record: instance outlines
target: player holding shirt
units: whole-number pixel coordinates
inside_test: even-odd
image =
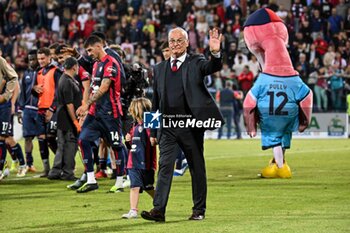
[[[93,68],[92,75],[92,94],[89,100],[85,103],[77,110],[77,114],[81,116],[85,114],[89,110],[88,114],[84,122],[79,139],[79,145],[81,149],[86,172],[87,172],[87,182],[76,191],[79,193],[85,193],[99,188],[94,175],[91,143],[102,137],[109,147],[111,147],[114,153],[117,166],[117,183],[122,187],[124,168],[124,159],[121,153],[122,147],[122,142],[121,123],[120,119],[122,112],[120,99],[121,83],[121,76],[119,63],[112,57],[107,54],[103,48],[103,41],[99,38],[95,36],[90,36],[85,42],[84,46],[89,56],[96,61]]]

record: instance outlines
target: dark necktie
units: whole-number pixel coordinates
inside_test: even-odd
[[[173,63],[171,68],[173,72],[177,71],[178,69],[177,64],[177,60],[175,60],[177,59],[173,60]]]

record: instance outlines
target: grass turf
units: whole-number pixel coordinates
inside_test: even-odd
[[[121,219],[121,215],[129,210],[128,189],[125,193],[111,194],[106,193],[115,182],[108,179],[99,181],[100,188],[94,192],[83,194],[78,194],[65,188],[70,182],[27,177],[20,179],[13,174],[8,178],[0,183],[0,232],[147,232],[297,232],[350,232],[350,147],[349,140],[293,140],[292,150],[287,151],[287,160],[293,172],[293,179],[257,179],[257,174],[268,162],[272,155],[271,150],[261,151],[259,140],[220,141],[206,140],[205,149],[208,183],[208,194],[206,220],[199,222],[187,221],[192,205],[190,176],[188,172],[184,176],[174,178],[166,215],[166,224],[149,222],[140,218],[131,220]],[[139,210],[148,210],[152,208],[152,202],[149,196],[145,193],[140,196]],[[37,147],[35,144],[35,165],[40,170],[41,161]],[[77,154],[77,176],[83,169]]]

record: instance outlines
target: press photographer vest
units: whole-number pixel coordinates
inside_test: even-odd
[[[53,67],[46,74],[42,74],[44,69],[42,69],[38,72],[37,79],[37,83],[40,87],[41,84],[43,88],[43,92],[39,95],[38,108],[41,109],[46,109],[50,108],[53,102],[55,94],[55,83],[54,74],[57,68]]]

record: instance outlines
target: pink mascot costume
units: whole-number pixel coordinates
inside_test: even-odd
[[[286,47],[288,40],[288,35],[287,28],[279,17],[272,10],[265,8],[261,8],[250,15],[246,21],[244,27],[244,38],[248,48],[257,58],[262,68],[262,72],[259,75],[254,85],[248,93],[244,101],[244,118],[248,134],[252,137],[256,137],[257,127],[258,123],[261,130],[261,135],[262,149],[267,149],[272,148],[274,157],[270,162],[268,166],[262,170],[261,177],[268,178],[290,178],[292,175],[291,171],[285,160],[285,152],[290,146],[293,131],[298,131],[303,132],[308,126],[311,120],[312,104],[313,97],[312,92],[300,78],[294,69]]]

